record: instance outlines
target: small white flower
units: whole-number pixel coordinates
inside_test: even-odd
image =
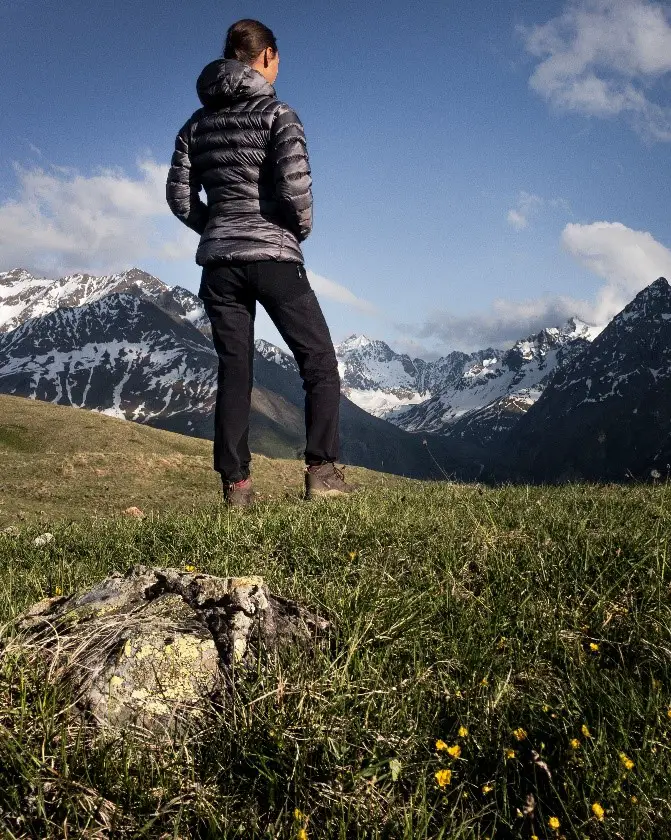
[[[54,535],[52,533],[46,532],[36,537],[33,541],[33,544],[38,547],[46,545],[54,539]]]
[[[650,473],[650,474],[653,479],[657,479],[661,478],[661,474],[658,470],[654,469],[652,469]]]

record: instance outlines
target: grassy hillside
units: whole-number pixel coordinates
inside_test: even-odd
[[[671,591],[669,575],[670,487],[484,488],[473,486],[407,483],[327,504],[305,505],[290,500],[263,503],[241,516],[205,503],[190,514],[168,514],[144,520],[112,519],[53,526],[54,540],[42,547],[33,544],[38,527],[24,528],[19,536],[0,535],[0,620],[7,620],[43,595],[83,588],[111,572],[137,563],[196,567],[215,574],[262,574],[275,592],[300,600],[332,618],[332,634],[312,649],[287,653],[275,667],[237,677],[235,690],[210,725],[173,746],[98,743],[64,716],[68,698],[15,658],[0,657],[0,836],[11,838],[354,838],[525,838],[669,838],[671,834]],[[3,432],[16,451],[32,445],[27,432]],[[197,457],[174,444],[173,457]]]
[[[25,520],[67,518],[120,513],[130,506],[136,506],[146,512],[190,509],[216,500],[220,486],[219,477],[212,469],[212,442],[116,419],[84,410],[0,394],[0,527]],[[253,465],[256,486],[262,498],[282,497],[287,492],[296,496],[302,487],[303,465],[299,460],[274,460],[257,455]],[[385,475],[352,468],[351,475],[361,484],[385,482]]]

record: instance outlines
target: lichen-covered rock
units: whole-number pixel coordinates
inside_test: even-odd
[[[88,710],[100,725],[117,729],[134,726],[153,731],[175,731],[188,721],[203,714],[210,702],[228,685],[236,668],[243,668],[262,654],[271,656],[281,642],[312,639],[316,631],[327,629],[328,622],[292,601],[272,595],[260,577],[223,578],[165,568],[137,567],[124,575],[114,574],[83,594],[45,599],[32,606],[16,622],[19,646],[47,659],[52,680],[67,680],[78,691],[78,705]]]

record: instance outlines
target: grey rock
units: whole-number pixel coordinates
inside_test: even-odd
[[[77,692],[77,707],[89,712],[100,728],[117,730],[133,727],[158,733],[174,733],[205,714],[213,701],[228,689],[236,671],[273,658],[280,644],[311,641],[329,623],[293,601],[271,594],[260,576],[224,578],[169,568],[146,568],[138,565],[123,576],[117,572],[82,594],[47,598],[32,606],[16,620],[17,636],[10,646],[47,662],[49,679],[68,682]]]

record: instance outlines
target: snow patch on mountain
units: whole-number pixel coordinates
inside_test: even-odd
[[[154,302],[166,311],[186,320],[206,334],[209,329],[209,321],[200,300],[188,290],[179,286],[170,287],[155,277],[137,268],[115,274],[100,276],[84,274],[75,274],[55,279],[35,277],[24,269],[19,268],[0,273],[0,332],[10,332],[29,319],[43,317],[58,309],[84,306],[98,301],[111,294],[120,293],[134,293]]]

